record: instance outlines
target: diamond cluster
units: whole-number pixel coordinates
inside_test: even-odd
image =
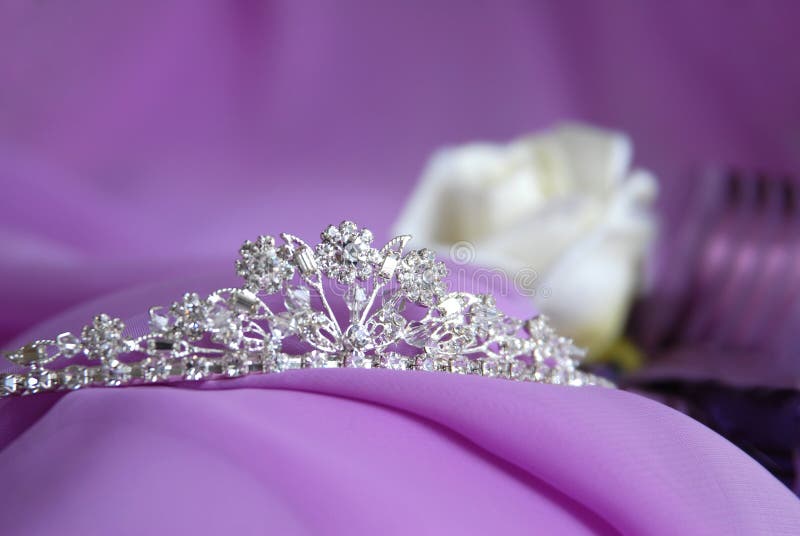
[[[0,374],[0,397],[96,386],[112,386],[177,381],[194,381],[307,368],[375,368],[434,371],[568,385],[612,385],[607,381],[577,369],[583,352],[568,339],[557,335],[542,316],[524,321],[500,313],[491,296],[447,291],[445,265],[428,249],[405,251],[410,236],[396,237],[380,249],[373,246],[373,234],[349,221],[323,230],[320,243],[313,247],[294,235],[281,234],[281,246],[270,235],[242,245],[235,269],[244,280],[242,287],[217,290],[205,298],[189,292],[169,307],[150,308],[150,333],[127,337],[122,320],[101,313],[77,335],[63,332],[53,340],[38,340],[6,355],[21,371]],[[350,316],[346,321],[336,317],[330,304],[334,298],[342,300]],[[409,304],[414,304],[423,314],[405,315]]]

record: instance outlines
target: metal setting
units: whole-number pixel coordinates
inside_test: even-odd
[[[610,382],[577,369],[584,352],[568,339],[557,335],[541,315],[523,322],[497,311],[493,296],[446,290],[447,267],[428,249],[404,251],[410,236],[397,236],[380,249],[372,247],[373,233],[347,221],[322,231],[320,244],[312,247],[296,236],[282,233],[280,246],[271,235],[243,244],[235,268],[244,281],[243,287],[221,289],[204,298],[189,292],[171,306],[150,308],[150,333],[127,338],[122,320],[101,313],[77,335],[63,332],[53,340],[38,340],[6,355],[23,371],[0,374],[0,397],[97,386],[113,386],[213,379],[304,368],[375,368],[435,371],[556,384],[613,386]],[[349,319],[336,318],[329,301],[334,294],[344,300]]]

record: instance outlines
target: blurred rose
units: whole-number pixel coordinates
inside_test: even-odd
[[[592,355],[600,355],[621,335],[633,298],[641,284],[643,255],[655,228],[650,208],[658,187],[650,172],[629,169],[633,145],[624,134],[571,123],[544,133],[521,138],[508,144],[479,143],[444,149],[433,156],[395,227],[395,232],[412,234],[415,240],[446,254],[453,244],[465,241],[472,245],[477,264],[502,268],[510,274],[519,290],[532,296],[539,310],[549,315],[560,330],[591,350]]]

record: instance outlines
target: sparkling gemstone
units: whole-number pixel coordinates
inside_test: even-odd
[[[387,255],[384,259],[381,265],[379,272],[380,276],[386,279],[390,279],[393,275],[396,270],[399,263],[399,258],[395,255]]]
[[[461,304],[458,298],[454,297],[451,297],[444,300],[440,303],[438,307],[442,315],[446,317],[449,317],[457,315],[461,312]]]
[[[169,339],[159,338],[154,339],[150,339],[147,344],[148,353],[152,355],[160,353],[168,353],[175,349],[176,343]]]
[[[26,365],[43,360],[46,356],[45,350],[44,346],[33,344],[28,344],[10,355],[9,358],[14,362],[21,365]]]
[[[150,309],[150,326],[152,331],[157,332],[163,332],[167,331],[170,325],[170,317],[163,307],[155,307]]]
[[[132,366],[117,361],[111,366],[105,368],[103,372],[105,385],[110,386],[119,386],[130,381],[132,376]]]
[[[357,350],[353,350],[346,355],[345,365],[349,367],[360,368],[372,368],[373,364],[372,356],[365,355],[365,353],[361,351]]]
[[[244,289],[238,291],[233,294],[231,299],[233,308],[238,312],[247,313],[251,313],[255,310],[259,300],[255,294],[248,290]]]
[[[235,356],[229,356],[225,361],[222,367],[222,371],[226,376],[231,377],[240,376],[247,373],[247,367],[244,361],[241,357]]]
[[[189,380],[201,380],[210,373],[209,363],[204,359],[200,358],[188,359],[184,366],[184,377]]]
[[[284,303],[287,309],[294,312],[304,311],[310,309],[311,301],[311,297],[309,288],[297,286],[288,288],[286,291]]]
[[[358,229],[357,225],[351,221],[343,221],[339,226],[340,236],[340,240],[344,241],[348,241],[354,236]]]
[[[522,381],[531,379],[532,375],[532,368],[524,361],[520,359],[515,359],[511,364],[510,368],[510,372],[511,378]]]
[[[305,357],[304,366],[310,368],[325,368],[329,366],[328,354],[316,350],[308,353]]]
[[[508,365],[505,361],[501,361],[496,359],[485,359],[482,364],[482,375],[490,377],[499,377],[506,376],[508,369]]]
[[[278,314],[271,318],[271,336],[270,341],[276,343],[278,348],[280,348],[280,341],[292,334],[295,330],[295,324],[294,319],[292,316],[285,314]]]
[[[337,227],[333,225],[329,225],[322,234],[322,239],[327,241],[336,242],[341,239],[341,235]]]
[[[349,287],[344,296],[345,303],[350,311],[360,312],[366,304],[368,300],[368,296],[366,291],[363,287],[357,286]]]
[[[143,379],[148,382],[158,382],[167,379],[172,372],[173,366],[170,362],[164,359],[160,359],[150,363],[143,369]]]
[[[431,372],[436,371],[449,371],[449,363],[447,359],[427,354],[425,354],[417,358],[417,369]]]
[[[60,353],[65,357],[70,358],[75,356],[80,350],[80,339],[70,332],[66,332],[57,336],[56,343]]]
[[[365,348],[370,344],[371,340],[370,334],[366,327],[363,324],[357,323],[349,326],[345,334],[345,338],[350,347],[357,349]]]
[[[48,370],[40,370],[38,371],[32,371],[27,377],[25,381],[25,386],[28,393],[35,393],[48,390],[54,387],[54,385],[56,378],[56,373]]]
[[[409,368],[410,362],[410,357],[394,352],[389,352],[381,356],[380,362],[382,367],[393,370],[405,370]]]
[[[112,318],[105,314],[102,314],[95,317],[90,325],[84,327],[80,337],[83,339],[84,346],[90,358],[105,360],[112,360],[119,353],[125,349],[125,341],[121,336],[124,326],[121,320],[117,318]]]
[[[355,239],[345,244],[343,250],[343,258],[345,261],[353,264],[359,262],[364,254],[366,247],[361,241],[360,239]]]
[[[2,376],[2,381],[0,381],[0,394],[8,395],[15,394],[21,389],[22,385],[22,377],[18,375],[14,374],[7,374]]]
[[[92,383],[93,378],[93,374],[91,370],[80,366],[68,366],[62,372],[62,381],[65,387],[69,389],[74,390],[84,387]]]
[[[430,340],[430,327],[428,324],[421,322],[409,322],[404,331],[403,338],[408,344],[421,348],[428,344]]]
[[[318,268],[316,260],[312,251],[308,247],[303,247],[296,252],[293,259],[303,274],[308,274],[316,272]]]
[[[453,359],[452,364],[452,371],[461,374],[473,374],[478,371],[479,363],[476,361],[465,356],[460,356]]]
[[[302,356],[285,354],[286,353],[280,353],[275,356],[274,363],[274,371],[279,372],[295,369],[298,369],[302,367]]]

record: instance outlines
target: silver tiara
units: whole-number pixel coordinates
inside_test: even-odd
[[[100,314],[77,335],[66,331],[52,340],[38,340],[6,355],[18,370],[0,375],[0,396],[21,395],[58,390],[213,379],[307,368],[375,368],[448,372],[555,384],[613,386],[608,381],[577,369],[584,352],[569,339],[556,334],[542,315],[523,321],[498,312],[493,296],[446,290],[447,266],[429,249],[403,251],[411,236],[398,236],[379,249],[372,247],[373,234],[348,221],[323,230],[320,243],[313,247],[294,235],[281,234],[281,246],[270,235],[242,245],[235,269],[244,280],[243,287],[219,289],[205,298],[190,292],[170,307],[154,307],[149,310],[149,327],[146,334],[133,336],[120,319]],[[338,319],[329,303],[334,295],[345,302],[347,314]]]

